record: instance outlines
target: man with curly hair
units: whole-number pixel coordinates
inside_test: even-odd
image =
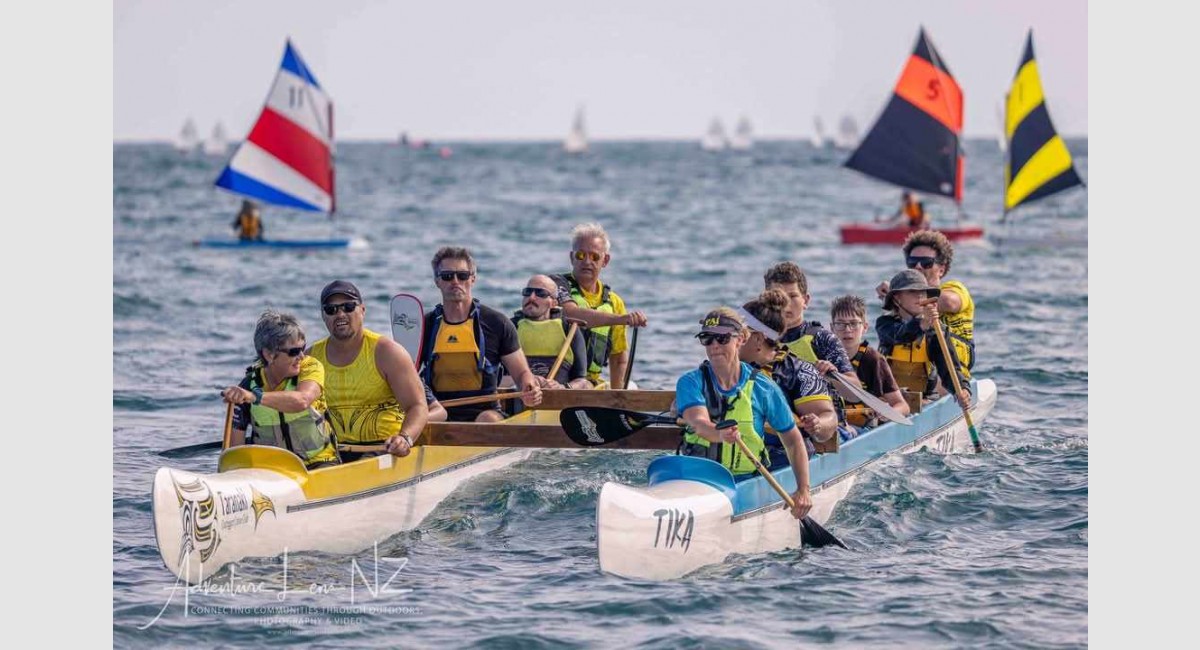
[[[923,275],[930,286],[939,287],[941,291],[937,306],[941,321],[946,331],[948,344],[953,348],[963,374],[968,378],[975,363],[974,326],[975,305],[969,292],[961,281],[944,279],[950,270],[953,257],[953,246],[943,233],[932,230],[912,232],[906,239],[903,248],[907,268],[917,270]],[[879,298],[884,301],[890,288],[888,281],[883,281],[876,289]]]

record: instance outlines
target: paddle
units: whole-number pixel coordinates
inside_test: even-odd
[[[570,327],[566,335],[566,339],[563,344],[556,358],[554,363],[546,376],[547,379],[553,380],[556,376],[565,358],[566,354],[570,349],[579,326],[579,321],[575,319],[570,319]]]
[[[881,416],[891,421],[909,425],[913,424],[912,420],[881,399],[870,393],[854,382],[846,379],[834,371],[831,371],[825,375],[827,379],[855,395],[859,401],[874,410]]]
[[[224,424],[222,447],[222,449],[228,449],[230,445],[232,434],[232,423],[234,407],[233,403],[231,401],[227,406],[227,411]]]
[[[158,455],[168,458],[180,458],[189,457],[206,451],[223,448],[224,440],[219,440],[184,446],[165,450],[158,452]]]
[[[952,356],[947,345],[940,323],[940,319],[936,319],[933,323],[936,334],[943,357],[950,368],[950,373],[955,393],[956,403],[958,396],[963,394],[958,377],[958,368],[957,355]],[[977,454],[982,452],[982,445],[968,408],[959,403],[963,413],[974,449]]]
[[[600,446],[623,439],[648,426],[657,424],[670,425],[685,425],[684,420],[668,416],[655,415],[629,410],[601,407],[570,407],[560,411],[559,419],[561,426],[570,439],[578,445],[585,447]]]
[[[520,397],[522,392],[513,390],[515,391],[498,392],[493,394],[472,396],[441,401],[442,406],[446,408],[469,405],[493,402],[499,400],[511,399]]]
[[[633,330],[632,341],[629,350],[629,356],[623,381],[620,387],[623,389],[628,388],[633,366],[638,338],[638,332],[640,328],[635,327]]]
[[[419,299],[412,295],[402,293],[394,295],[389,304],[392,337],[395,341],[405,348],[412,358],[415,365],[419,368],[424,345],[424,315],[423,306]]]
[[[844,548],[848,548],[843,542],[807,515],[800,520],[801,530],[801,543],[817,548],[832,544]],[[763,477],[780,496],[791,510],[796,505],[792,498],[749,448],[739,435],[735,441],[742,453],[752,461],[758,471]],[[737,425],[735,420],[724,420],[715,425],[719,429]]]

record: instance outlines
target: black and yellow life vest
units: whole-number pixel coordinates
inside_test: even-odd
[[[439,304],[433,312],[432,324],[425,336],[425,341],[427,361],[423,364],[422,379],[434,392],[440,400],[494,393],[498,382],[498,366],[492,364],[485,358],[486,343],[480,317],[479,301],[474,298],[468,319],[458,324],[445,323],[443,306]]]
[[[307,410],[294,413],[284,413],[260,404],[250,404],[249,410],[252,429],[250,439],[253,444],[274,446],[287,449],[301,458],[308,465],[337,460],[336,447],[325,421],[325,416],[311,407]],[[247,368],[246,380],[241,384],[249,390],[264,390],[261,366],[257,364]],[[295,376],[286,380],[283,390],[296,390],[299,381]]]
[[[861,402],[847,402],[845,404],[845,418],[848,423],[858,427],[874,426],[877,422],[877,417],[874,411]],[[855,354],[849,361],[857,372],[860,367],[866,351],[869,347],[865,342],[861,342]],[[860,378],[859,382],[861,387],[866,391],[867,385]]]
[[[552,318],[539,321],[526,318],[522,312],[517,312],[513,318],[517,331],[520,346],[534,375],[541,377],[546,377],[566,342],[566,334],[570,330],[561,317],[552,314]],[[573,350],[568,346],[564,359],[556,376],[551,378],[561,384],[567,384],[574,358]]]
[[[934,390],[933,368],[928,349],[930,336],[922,335],[912,342],[904,344],[898,343],[888,348],[881,346],[880,351],[886,358],[898,385],[908,391],[928,395]]]
[[[599,378],[599,374],[608,364],[613,341],[611,325],[585,328],[585,338],[587,354],[589,378],[595,380]],[[568,283],[570,294],[580,307],[590,307],[581,287],[571,272],[564,275]],[[600,298],[602,303],[594,310],[605,313],[615,314],[615,307],[610,297],[611,292],[609,285],[603,285]]]
[[[805,321],[797,328],[800,332],[800,336],[794,340],[790,341],[784,343],[788,350],[793,354],[805,361],[815,364],[818,360],[813,343],[816,331],[822,327],[818,321]],[[795,330],[790,330],[785,334],[789,334]]]
[[[759,370],[755,368],[746,383],[733,397],[728,398],[720,394],[711,375],[711,363],[706,359],[700,366],[704,396],[710,419],[714,424],[728,418],[736,420],[743,440],[750,451],[758,456],[765,466],[770,462],[766,452],[764,438],[754,429],[753,406],[753,390]],[[684,428],[683,452],[705,457],[720,463],[736,476],[755,472],[756,468],[753,462],[745,456],[736,444],[714,443],[698,435],[690,426]]]

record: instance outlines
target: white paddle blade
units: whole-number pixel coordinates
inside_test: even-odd
[[[408,352],[418,366],[422,349],[424,322],[424,313],[422,304],[418,298],[409,294],[397,294],[390,300],[390,315],[392,338]]]

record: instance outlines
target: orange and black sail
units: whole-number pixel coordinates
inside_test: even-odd
[[[1032,34],[1030,29],[1022,58],[1006,100],[1005,133],[1008,142],[1005,168],[1005,214],[1018,206],[1084,184],[1074,168],[1070,152],[1052,124],[1046,105],[1033,49]]]
[[[913,190],[950,197],[961,204],[963,177],[963,157],[960,142],[963,123],[963,93],[922,27],[916,45],[894,89],[894,93],[882,114],[856,150],[846,162],[845,166],[880,180]]]

